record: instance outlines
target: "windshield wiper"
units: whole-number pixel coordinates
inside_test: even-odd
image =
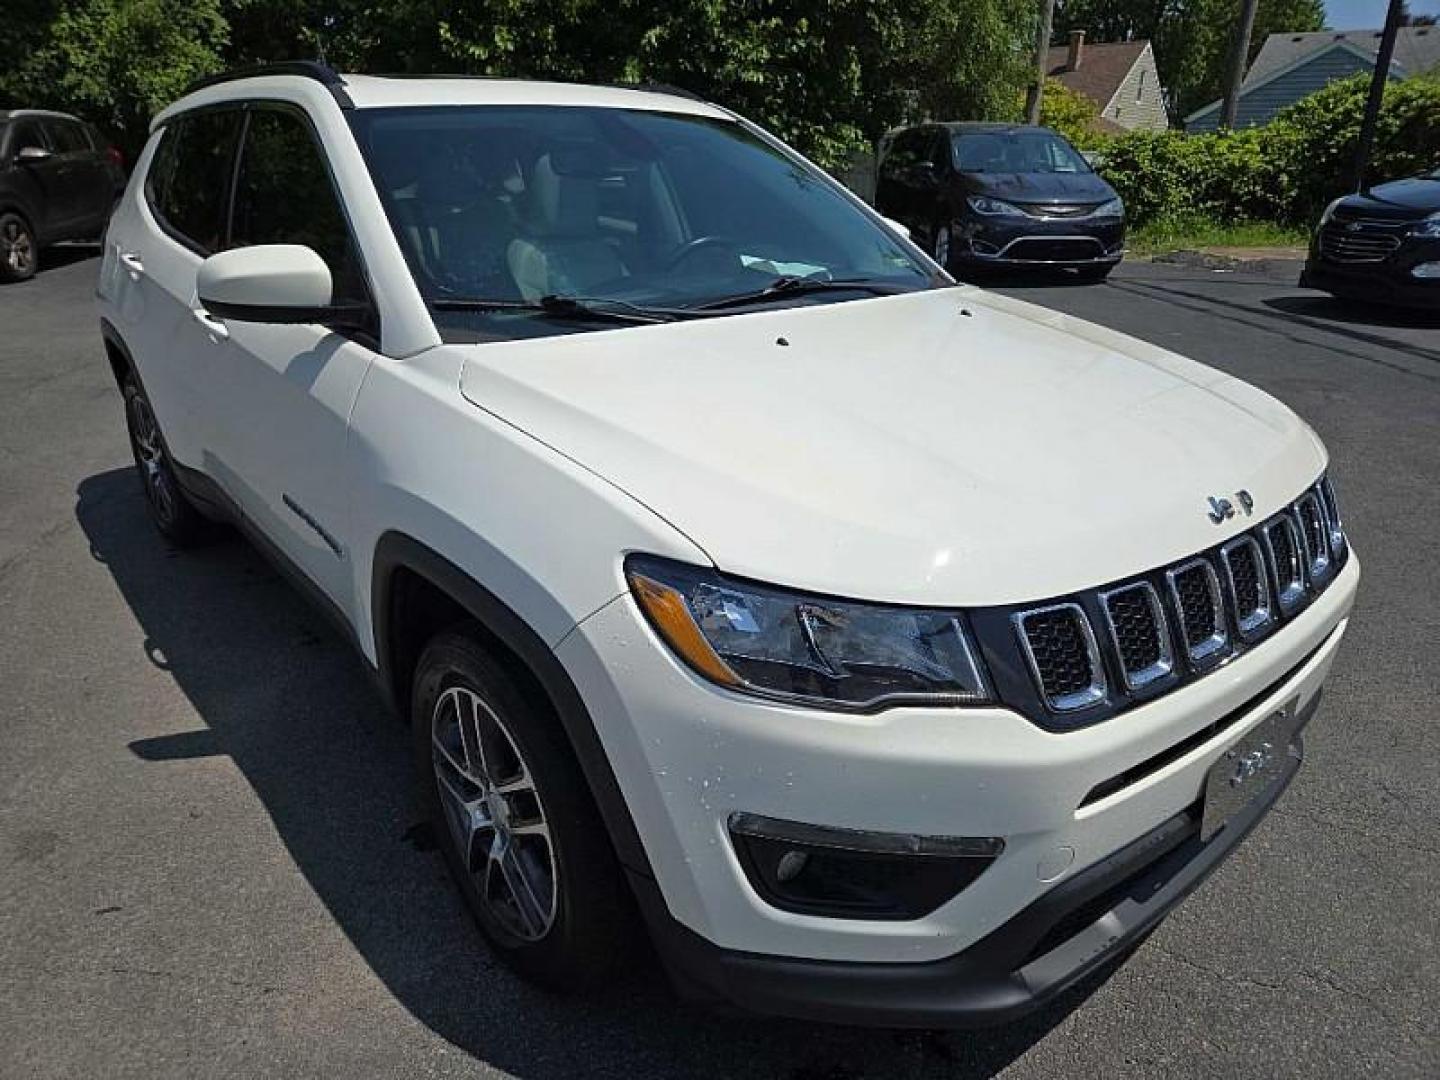
[[[815,292],[831,290],[860,291],[876,295],[892,295],[912,291],[902,286],[866,279],[832,279],[786,275],[777,278],[760,290],[724,297],[696,305],[693,310],[702,311],[744,306]]]
[[[550,294],[532,301],[481,297],[438,297],[429,299],[429,305],[440,310],[535,312],[559,318],[585,319],[644,324],[671,322],[687,313],[677,310],[646,307],[616,298],[590,298]]]

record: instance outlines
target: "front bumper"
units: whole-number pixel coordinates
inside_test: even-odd
[[[683,987],[763,1011],[893,1025],[1000,1021],[1066,986],[1134,940],[1197,883],[1250,825],[1227,828],[1202,847],[1178,820],[1192,814],[1211,764],[1284,701],[1312,710],[1341,638],[1360,572],[1353,553],[1332,584],[1276,635],[1203,678],[1103,723],[1064,733],[1048,732],[1008,709],[893,709],[872,715],[839,714],[789,707],[726,693],[699,681],[658,642],[627,595],[583,622],[556,650],[586,703],[644,845],[648,868],[631,867],[659,950]],[[960,893],[922,918],[892,921],[824,917],[780,910],[761,899],[747,879],[727,831],[734,811],[843,828],[899,833],[1004,837],[1004,854]],[[1083,934],[1030,957],[1056,912],[1069,913],[1138,871],[1156,887],[1140,907],[1099,913],[1103,935]],[[1165,862],[1137,862],[1137,854],[1173,847]],[[1123,774],[1132,778],[1097,799],[1092,793]]]
[[[1436,311],[1440,311],[1440,278],[1421,279],[1412,275],[1413,268],[1420,264],[1440,262],[1440,240],[1408,239],[1392,254],[1378,262],[1344,263],[1325,258],[1319,250],[1318,241],[1313,241],[1300,282],[1301,287],[1318,289],[1342,298]]]
[[[1068,267],[1107,266],[1120,262],[1124,254],[1125,226],[1122,218],[1058,218],[991,216],[968,213],[953,225],[953,258],[960,264],[1014,267]]]

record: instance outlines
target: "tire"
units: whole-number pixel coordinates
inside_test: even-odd
[[[27,221],[16,212],[0,212],[0,283],[17,283],[31,278],[37,270],[39,261],[39,247],[33,231]]]
[[[1090,283],[1101,283],[1106,280],[1114,268],[1114,263],[1101,266],[1089,266],[1076,268],[1076,273],[1080,281]]]
[[[576,991],[607,983],[621,960],[633,961],[635,923],[627,887],[583,775],[561,727],[549,709],[528,698],[505,669],[480,644],[476,632],[463,629],[438,635],[426,646],[417,665],[411,704],[414,756],[420,783],[421,805],[451,873],[476,922],[497,957],[522,976],[551,990]]]
[[[937,263],[948,272],[950,268],[950,261],[952,253],[952,231],[949,224],[941,224],[935,230],[932,254]]]
[[[152,522],[163,536],[176,547],[193,547],[213,537],[215,527],[191,503],[181,488],[150,403],[134,382],[126,382],[123,391],[128,432],[132,451]]]

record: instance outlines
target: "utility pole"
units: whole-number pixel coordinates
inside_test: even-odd
[[[1052,30],[1055,0],[1041,0],[1039,25],[1036,40],[1035,62],[1036,78],[1027,95],[1026,122],[1031,125],[1039,125],[1044,88],[1048,72],[1048,55]]]
[[[1357,192],[1364,190],[1366,175],[1385,89],[1388,82],[1391,63],[1401,21],[1406,6],[1404,0],[1391,0],[1373,75],[1362,124],[1354,169],[1354,187]]]
[[[1228,69],[1225,98],[1219,125],[1223,129],[1232,129],[1237,116],[1241,86],[1243,81],[1258,4],[1258,0],[1242,0],[1241,12]]]

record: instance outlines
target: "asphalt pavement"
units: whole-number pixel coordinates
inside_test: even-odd
[[[655,970],[638,961],[633,976],[598,999],[558,999],[528,988],[488,958],[413,813],[404,734],[372,694],[349,648],[240,540],[192,553],[170,552],[148,525],[96,327],[93,252],[63,252],[30,284],[0,288],[0,1076],[300,1076],[733,1077],[840,1080],[868,1077],[1440,1076],[1440,714],[1440,557],[1440,318],[1387,314],[1338,304],[1294,287],[1293,265],[1227,273],[1128,263],[1105,286],[999,283],[1007,292],[1144,337],[1254,382],[1293,406],[1327,441],[1349,532],[1365,568],[1360,599],[1296,783],[1246,844],[1119,969],[1012,1028],[969,1034],[883,1032],[724,1016],[673,1002]]]

